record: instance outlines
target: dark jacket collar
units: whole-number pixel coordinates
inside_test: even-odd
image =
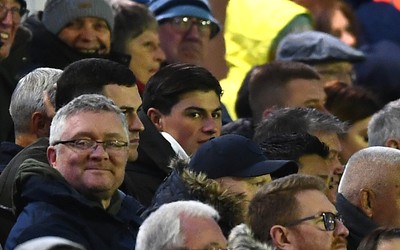
[[[347,250],[356,250],[360,242],[365,236],[373,230],[379,226],[375,223],[368,217],[357,207],[350,203],[340,192],[337,196],[336,206],[339,213],[343,216],[345,225],[349,230],[349,236],[347,237],[348,245]]]

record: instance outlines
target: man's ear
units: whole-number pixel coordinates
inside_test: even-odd
[[[388,147],[394,148],[396,149],[400,149],[400,141],[398,139],[394,138],[390,138],[385,142],[385,146]]]
[[[36,138],[46,137],[49,135],[50,123],[50,119],[45,114],[38,112],[34,112],[31,117],[31,122],[32,132],[38,137]]]
[[[273,107],[268,108],[263,111],[262,116],[262,120],[263,120],[272,112],[277,109],[277,106],[273,106]]]
[[[373,210],[374,194],[371,190],[367,189],[361,189],[361,190],[359,193],[359,207],[364,213],[366,215],[370,218],[373,216]]]
[[[149,108],[147,112],[147,115],[152,122],[157,128],[159,131],[163,131],[162,113],[157,109],[153,108]]]
[[[291,243],[289,237],[289,231],[286,227],[279,225],[275,225],[271,227],[270,232],[270,237],[271,235],[273,245],[277,247],[279,249],[289,249]]]
[[[49,146],[47,149],[47,158],[49,163],[52,167],[56,167],[56,161],[57,159],[56,150],[55,146]]]

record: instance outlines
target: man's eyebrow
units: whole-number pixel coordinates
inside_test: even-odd
[[[184,109],[187,110],[195,110],[203,112],[208,111],[204,108],[195,106],[190,106]],[[221,111],[222,111],[222,107],[219,107],[213,110],[212,111],[212,112]]]

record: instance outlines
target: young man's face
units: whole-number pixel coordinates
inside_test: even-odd
[[[113,100],[116,105],[120,108],[125,115],[127,119],[128,125],[130,146],[129,147],[129,161],[135,161],[138,156],[137,150],[139,143],[139,132],[144,130],[144,127],[137,114],[138,109],[142,103],[141,97],[140,96],[136,85],[131,87],[121,85],[113,84],[109,84],[105,86],[103,91],[105,96]]]
[[[193,155],[200,145],[212,138],[220,135],[222,123],[221,116],[221,104],[218,95],[213,91],[197,91],[197,90],[182,95],[179,102],[173,106],[169,114],[162,114],[158,111],[158,119],[152,119],[153,122],[159,130],[170,134],[182,147],[188,155]]]
[[[0,8],[1,12],[5,12],[6,13],[0,16],[0,40],[2,44],[0,47],[0,60],[7,58],[9,54],[11,48],[17,31],[17,29],[20,23],[21,17],[19,13],[21,6],[16,0],[0,0]]]

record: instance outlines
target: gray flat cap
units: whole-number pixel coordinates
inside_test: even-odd
[[[306,63],[333,62],[358,62],[364,60],[365,58],[364,54],[360,51],[349,46],[344,43],[337,38],[329,34],[316,31],[307,31],[303,32],[290,34],[283,38],[278,47],[276,54],[276,60],[287,61],[298,61]]]

